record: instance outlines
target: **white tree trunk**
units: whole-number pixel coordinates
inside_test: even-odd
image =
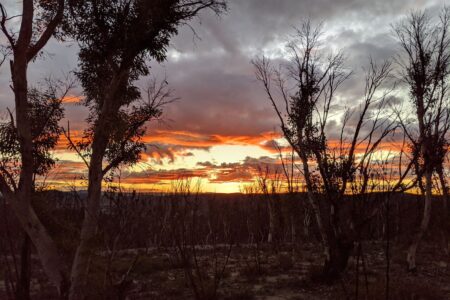
[[[36,249],[44,271],[50,280],[57,288],[60,295],[65,295],[68,283],[65,273],[65,265],[58,252],[56,245],[37,216],[33,208],[27,203],[22,203],[22,201],[14,199],[8,199],[9,202],[15,214],[24,230],[25,230]]]
[[[101,185],[102,179],[100,167],[100,172],[96,172],[95,176],[92,171],[90,173],[87,203],[80,237],[80,241],[76,251],[75,257],[72,265],[71,276],[71,284],[69,298],[71,300],[80,300],[84,299],[84,295],[86,280],[88,276],[90,260],[91,256],[94,238],[96,234],[99,209],[100,208],[101,192]]]
[[[113,88],[111,94],[105,97],[106,104],[104,104],[95,129],[94,138],[92,145],[92,153],[89,168],[89,172],[88,195],[82,227],[79,244],[77,248],[71,271],[71,284],[69,296],[69,300],[80,300],[84,299],[85,285],[89,270],[89,266],[92,252],[94,239],[96,234],[99,214],[101,197],[103,175],[103,159],[109,140],[109,130],[111,123],[110,117],[116,115],[119,108],[110,97],[115,94]]]
[[[425,202],[422,220],[419,228],[408,250],[407,255],[407,266],[409,271],[414,271],[417,269],[416,260],[416,255],[418,247],[428,227],[431,215],[432,195],[432,173],[428,170],[425,175],[426,184],[425,191]]]

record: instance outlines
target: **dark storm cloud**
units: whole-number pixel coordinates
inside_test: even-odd
[[[141,154],[141,158],[145,160],[149,160],[154,163],[163,164],[163,159],[167,158],[172,164],[177,157],[189,157],[194,155],[193,153],[188,151],[188,149],[191,150],[195,149],[208,151],[210,147],[196,147],[190,146],[188,147],[180,145],[155,144],[154,144],[146,145],[147,148],[146,151]]]
[[[167,115],[175,129],[190,130],[204,133],[243,134],[254,134],[278,128],[278,123],[270,105],[255,78],[250,61],[258,55],[264,54],[280,59],[284,58],[284,45],[295,27],[308,17],[315,23],[324,22],[324,29],[327,43],[334,47],[343,49],[347,59],[346,65],[356,73],[340,90],[346,105],[355,106],[364,93],[364,83],[361,76],[363,72],[362,68],[367,65],[371,56],[376,62],[391,58],[396,54],[397,46],[391,34],[391,25],[405,14],[414,9],[430,7],[435,7],[433,2],[396,0],[392,1],[368,1],[346,0],[335,1],[313,0],[306,1],[290,0],[277,1],[273,0],[230,1],[230,10],[228,14],[220,18],[210,15],[203,15],[201,24],[195,24],[194,28],[201,40],[196,39],[190,29],[184,28],[181,33],[173,42],[173,51],[164,67],[170,82],[182,99],[178,104],[168,108]]]
[[[238,135],[255,135],[278,128],[278,123],[272,109],[254,75],[254,71],[250,61],[258,55],[265,54],[277,59],[285,58],[284,45],[293,31],[293,26],[299,26],[302,20],[308,17],[316,24],[323,21],[325,34],[326,47],[343,49],[348,59],[347,66],[355,71],[355,75],[342,88],[340,94],[346,103],[341,105],[355,105],[363,93],[362,66],[366,65],[369,55],[378,61],[389,58],[396,54],[396,44],[391,35],[390,25],[413,9],[430,8],[434,11],[442,3],[438,1],[404,0],[364,1],[358,0],[230,0],[229,5],[229,12],[221,17],[205,12],[191,24],[196,34],[187,26],[182,28],[179,35],[173,39],[167,62],[162,65],[153,65],[153,74],[161,78],[166,74],[171,85],[181,100],[167,108],[165,127],[175,130],[181,130],[207,134]],[[30,71],[31,82],[36,82],[49,75],[57,77],[77,67],[76,59],[77,47],[73,44],[62,44],[52,40],[46,48],[44,56],[31,66]],[[0,110],[12,105],[12,96],[9,86],[9,71],[6,63],[0,70]],[[78,127],[86,116],[86,111],[76,106],[67,106],[67,118]],[[20,3],[13,0],[7,0],[5,5],[16,10]],[[79,95],[83,92],[78,86],[73,93]],[[144,86],[147,79],[143,79],[140,85]]]

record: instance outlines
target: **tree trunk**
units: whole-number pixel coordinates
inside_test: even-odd
[[[270,198],[270,195],[268,195],[268,203],[269,223],[269,229],[267,241],[269,243],[275,243],[273,242],[277,239],[276,234],[277,229],[276,228],[276,214],[274,204],[274,200]]]
[[[103,171],[102,164],[105,151],[108,143],[109,135],[109,126],[111,126],[110,116],[113,115],[113,107],[109,106],[105,106],[100,116],[95,129],[94,139],[92,145],[92,154],[89,169],[88,195],[81,232],[80,239],[72,266],[71,275],[71,286],[69,296],[69,300],[80,300],[84,299],[85,283],[88,275],[91,256],[97,228],[97,224],[100,207],[102,182],[103,178]]]
[[[330,283],[336,280],[347,267],[349,258],[354,246],[354,241],[348,231],[342,229],[340,218],[340,210],[338,205],[330,204],[328,208],[330,213],[327,224],[327,248],[329,256],[325,260],[322,272],[322,277],[325,282]]]
[[[323,246],[323,255],[327,261],[330,257],[329,248],[327,244],[327,238],[325,228],[323,222],[319,205],[315,196],[313,192],[313,185],[311,181],[311,175],[309,171],[309,168],[307,156],[301,151],[297,151],[298,154],[302,162],[304,177],[306,183],[307,189],[307,198],[314,214],[317,225],[321,239],[321,242]]]
[[[449,255],[450,251],[450,239],[449,241],[450,228],[449,215],[448,210],[449,194],[447,184],[442,166],[440,166],[437,171],[439,178],[443,194],[443,201],[441,217],[442,223],[442,231],[443,239],[445,250],[445,254]]]
[[[31,243],[28,235],[24,232],[23,244],[22,242],[21,252],[20,267],[21,265],[20,271],[19,280],[17,284],[16,291],[16,296],[17,300],[30,300],[30,290],[31,268]]]
[[[309,239],[310,235],[311,218],[310,211],[306,206],[304,209],[303,230],[303,234],[306,239]]]
[[[97,223],[100,205],[101,195],[101,185],[102,181],[101,168],[101,160],[100,162],[100,172],[93,172],[92,168],[89,173],[89,181],[87,205],[85,209],[85,213],[80,237],[80,241],[76,251],[75,257],[72,265],[71,276],[71,285],[69,297],[70,300],[80,300],[84,299],[85,282],[88,276],[89,266],[92,250],[97,228]]]
[[[297,239],[296,236],[296,224],[295,219],[292,213],[290,216],[291,233],[291,243],[294,244],[295,244]]]
[[[26,51],[16,51],[14,56],[15,60],[11,64],[11,72],[15,97],[16,115],[16,124],[20,142],[21,164],[21,172],[17,191],[13,196],[12,192],[7,198],[21,225],[35,246],[45,272],[51,281],[57,287],[59,294],[64,294],[67,285],[67,281],[64,275],[64,265],[58,252],[55,244],[35,212],[31,204],[31,200],[34,188],[33,176],[34,172],[33,141],[28,111],[28,101],[27,68],[28,64],[26,55]]]
[[[428,227],[431,215],[432,193],[432,171],[426,171],[425,176],[426,183],[425,192],[425,202],[422,220],[419,228],[408,250],[407,255],[407,265],[408,271],[416,271],[417,268],[416,263],[416,255],[417,249]]]
[[[334,238],[330,238],[333,240],[329,242],[329,257],[325,261],[322,272],[322,277],[325,282],[331,283],[337,279],[347,267],[349,258],[351,253],[353,249],[353,242],[346,239],[342,237],[338,237]]]
[[[77,248],[71,271],[71,285],[69,295],[69,300],[84,300],[85,282],[88,276],[90,260],[95,240],[101,198],[102,184],[104,175],[103,170],[103,160],[109,141],[111,128],[114,126],[114,120],[121,106],[121,97],[117,98],[116,94],[119,88],[123,83],[128,81],[130,65],[114,75],[109,85],[110,87],[104,98],[102,107],[97,122],[95,122],[94,133],[92,145],[92,152],[89,165],[89,177],[87,202],[84,215],[79,244]]]
[[[60,295],[64,296],[67,291],[68,282],[66,277],[64,264],[57,250],[57,248],[54,242],[41,222],[38,218],[34,210],[31,206],[25,205],[14,199],[13,201],[10,201],[12,209],[13,209],[19,221],[36,248],[39,257],[44,271],[47,275],[52,283],[56,286]]]
[[[20,175],[17,186],[14,190],[3,179],[1,186],[3,195],[10,205],[22,227],[35,247],[43,268],[50,280],[58,289],[59,293],[63,295],[67,285],[67,281],[64,275],[64,265],[53,241],[36,214],[31,204],[31,199],[34,192],[34,176],[35,172],[33,139],[29,111],[27,74],[28,64],[39,52],[45,45],[52,35],[63,16],[64,0],[59,0],[58,9],[56,14],[37,41],[32,39],[33,35],[34,11],[35,3],[31,0],[23,0],[19,36],[13,38],[8,35],[6,29],[2,32],[9,38],[10,46],[13,52],[13,59],[10,63],[12,85],[15,103],[15,124],[19,143],[20,159]],[[23,273],[23,280],[27,281],[27,272],[25,263]],[[24,252],[30,246],[24,245]],[[29,254],[24,253],[23,258],[27,258]],[[28,288],[24,281],[24,289]]]

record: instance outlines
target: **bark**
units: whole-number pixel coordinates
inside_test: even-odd
[[[56,287],[60,295],[64,296],[67,291],[68,282],[65,273],[64,263],[59,254],[56,245],[39,219],[31,206],[23,205],[16,200],[10,201],[8,200],[20,223],[33,243],[41,262],[44,271],[50,280]]]
[[[272,201],[271,199],[268,199],[268,203],[269,221],[269,231],[268,235],[267,242],[270,243],[274,242],[275,230],[275,214]]]
[[[330,251],[329,246],[327,240],[327,236],[323,222],[319,205],[315,196],[313,192],[313,185],[311,181],[311,175],[309,171],[308,161],[306,156],[300,151],[298,151],[299,156],[301,159],[303,167],[304,177],[307,187],[307,198],[314,214],[320,235],[323,248],[323,254],[326,261],[330,259]]]
[[[296,226],[295,219],[293,215],[290,216],[291,233],[291,243],[294,244],[295,244],[297,239],[296,236]]]
[[[31,242],[27,234],[25,232],[21,249],[20,270],[19,280],[16,289],[16,296],[17,300],[30,300],[30,291],[31,269]]]
[[[96,233],[101,196],[101,188],[103,176],[102,171],[102,165],[103,157],[106,147],[107,141],[107,137],[105,133],[97,135],[94,141],[89,173],[89,179],[87,205],[85,209],[85,213],[81,232],[79,245],[77,248],[71,271],[71,285],[69,299],[72,300],[84,299],[84,294],[85,280],[87,279],[92,248]]]
[[[432,172],[428,170],[425,174],[425,185],[426,183],[425,192],[425,202],[422,220],[419,228],[408,250],[407,255],[407,265],[408,271],[417,271],[416,260],[416,255],[418,247],[428,227],[431,215],[432,193]]]
[[[441,185],[443,196],[444,196],[443,201],[443,206],[442,206],[444,217],[444,221],[447,221],[448,217],[448,209],[449,195],[450,197],[449,192],[442,165],[440,166],[437,171],[438,177],[439,175],[439,180]]]
[[[32,44],[34,9],[33,0],[24,0],[19,34],[16,43],[5,27],[1,28],[11,45],[14,59],[10,62],[12,86],[14,94],[16,117],[16,126],[20,146],[21,170],[17,190],[12,190],[1,175],[0,182],[1,192],[10,205],[18,220],[35,247],[43,268],[50,280],[57,288],[60,294],[64,294],[67,285],[67,281],[64,275],[64,265],[59,255],[55,244],[35,212],[31,204],[31,200],[34,190],[34,173],[33,140],[29,115],[27,74],[28,64],[41,50],[52,35],[63,16],[64,0],[59,0],[57,13],[34,45]],[[7,15],[3,15],[4,22]]]
[[[114,76],[110,84],[110,88],[102,103],[104,103],[95,126],[92,147],[92,152],[89,167],[88,195],[81,232],[80,239],[73,262],[71,272],[71,285],[69,295],[69,300],[79,300],[84,299],[85,282],[88,276],[90,260],[93,249],[97,227],[101,199],[102,183],[104,175],[102,163],[109,140],[110,126],[114,126],[112,117],[116,116],[120,106],[120,102],[114,97],[121,83],[128,80],[128,69]]]
[[[310,213],[308,208],[305,208],[304,214],[303,225],[303,233],[304,237],[309,238],[310,236],[310,232],[311,218]]]
[[[445,252],[447,255],[450,251],[450,239],[449,241],[450,225],[448,216],[449,214],[448,210],[449,194],[447,184],[443,170],[443,166],[440,166],[437,171],[439,178],[442,190],[443,196],[443,202],[441,218],[442,222],[442,228],[443,226],[442,232],[445,250]]]
[[[64,274],[64,265],[60,257],[55,244],[35,212],[31,204],[34,183],[33,180],[34,167],[33,154],[33,142],[31,132],[31,125],[28,116],[27,71],[28,63],[26,51],[22,51],[16,50],[14,57],[14,62],[11,63],[11,70],[15,99],[17,132],[19,136],[21,156],[21,172],[19,181],[18,190],[13,197],[9,197],[9,201],[14,212],[19,220],[21,225],[28,235],[35,246],[45,272],[51,281],[57,288],[59,293],[63,294],[67,283]],[[28,14],[24,13],[24,18]]]
[[[327,243],[329,256],[325,260],[322,272],[322,277],[324,281],[330,283],[336,280],[347,267],[349,258],[354,246],[354,240],[349,233],[348,230],[343,230],[340,219],[340,213],[339,206],[330,203],[331,202],[328,198],[327,201],[331,205],[328,206],[330,214],[328,219],[326,231],[327,237]],[[339,201],[337,196],[335,201]]]
[[[339,278],[341,274],[347,267],[349,258],[353,249],[353,242],[343,237],[332,237],[329,243],[329,258],[325,260],[324,266],[322,272],[322,276],[325,282],[332,282]]]

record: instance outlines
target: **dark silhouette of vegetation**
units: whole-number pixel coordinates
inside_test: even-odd
[[[226,8],[224,2],[214,0],[196,1],[185,0],[169,1],[136,1],[107,2],[95,1],[74,1],[69,3],[69,12],[64,25],[64,33],[78,41],[80,48],[78,77],[84,89],[86,97],[85,103],[90,109],[91,113],[87,120],[89,127],[84,131],[83,141],[77,144],[71,142],[70,146],[86,159],[89,171],[88,182],[88,195],[85,216],[81,230],[80,241],[72,266],[70,299],[82,299],[86,275],[92,250],[91,241],[95,238],[102,186],[104,176],[121,165],[134,163],[139,159],[139,155],[146,146],[139,140],[145,133],[145,125],[148,121],[161,117],[162,107],[173,99],[164,81],[159,87],[153,86],[146,101],[142,100],[141,93],[134,83],[138,78],[149,74],[148,61],[152,59],[160,62],[165,60],[170,38],[176,34],[178,27],[198,15],[201,10],[209,8],[219,14]],[[108,163],[106,167],[102,164],[106,159]]]
[[[450,37],[448,33],[450,22],[450,12],[448,8],[444,8],[437,22],[433,22],[426,12],[413,13],[406,19],[394,26],[394,30],[402,49],[402,55],[398,60],[401,70],[400,79],[406,83],[410,97],[409,101],[412,106],[412,110],[407,120],[404,114],[398,113],[402,127],[409,141],[414,162],[415,172],[420,190],[424,196],[425,202],[422,220],[416,234],[411,243],[407,256],[408,270],[416,271],[416,253],[420,242],[427,229],[431,215],[431,206],[433,190],[433,174],[438,174],[444,195],[448,197],[448,190],[444,176],[443,165],[448,149],[449,114],[448,105],[448,81],[450,73]],[[444,220],[446,231],[448,235],[448,220]],[[445,201],[443,210],[448,211],[448,206]],[[413,122],[409,120],[414,115]]]
[[[63,272],[64,264],[59,255],[54,242],[40,220],[33,207],[31,201],[34,191],[34,182],[36,171],[43,171],[52,164],[46,153],[56,142],[52,132],[42,133],[39,127],[45,125],[42,129],[54,130],[54,122],[59,120],[60,116],[59,109],[55,110],[55,117],[51,116],[50,121],[47,125],[35,122],[33,125],[33,115],[38,118],[42,118],[43,109],[42,95],[29,94],[30,90],[28,83],[28,66],[33,62],[56,31],[62,19],[65,5],[65,0],[53,1],[53,11],[47,11],[46,1],[24,0],[22,6],[22,12],[19,30],[17,34],[7,27],[8,16],[4,6],[0,4],[1,17],[0,22],[2,32],[8,43],[7,47],[11,53],[10,64],[12,87],[14,93],[15,107],[14,106],[15,116],[10,115],[10,125],[6,126],[4,132],[15,131],[6,134],[7,139],[1,141],[7,143],[3,149],[5,151],[18,150],[20,157],[18,169],[14,175],[3,169],[0,173],[0,191],[7,200],[13,212],[20,221],[22,227],[33,243],[36,248],[46,274],[63,295],[67,285],[67,278]],[[39,146],[39,136],[47,137]],[[17,158],[17,153],[13,153],[11,160]],[[43,165],[35,165],[36,161]],[[34,106],[34,110],[29,109]]]
[[[323,274],[327,280],[334,280],[346,268],[348,259],[355,243],[355,237],[352,229],[356,224],[348,225],[340,216],[343,199],[355,177],[361,175],[364,179],[358,187],[359,193],[365,194],[371,179],[371,160],[382,140],[395,129],[395,123],[386,116],[381,113],[386,106],[386,100],[392,88],[382,90],[381,97],[378,93],[391,71],[391,62],[386,62],[380,67],[371,62],[367,73],[363,103],[358,111],[345,111],[340,139],[337,146],[330,146],[327,136],[327,127],[332,106],[337,90],[351,74],[344,67],[344,57],[343,53],[331,54],[321,53],[322,42],[321,38],[322,30],[320,26],[315,29],[308,20],[298,29],[295,39],[287,45],[291,58],[291,64],[284,68],[274,68],[269,60],[264,58],[254,61],[257,79],[261,82],[279,118],[283,134],[300,159],[310,204],[313,209],[322,240],[325,260]],[[354,113],[358,114],[356,124],[352,129],[353,133],[348,135],[348,120]],[[356,147],[363,145],[364,152],[361,158],[356,158]],[[277,90],[282,99],[277,99],[273,89]],[[380,111],[369,115],[367,111],[372,109]],[[316,167],[311,166],[311,160],[315,162]],[[293,86],[295,92],[291,92]]]
[[[63,118],[62,100],[70,88],[72,83],[67,82],[64,90],[59,89],[65,85],[60,82],[56,82],[47,80],[43,91],[33,87],[28,93],[30,126],[33,144],[33,164],[34,168],[33,175],[33,190],[39,187],[35,177],[42,177],[46,176],[55,163],[55,159],[51,154],[51,150],[55,147],[59,139],[61,132],[59,121]],[[21,170],[20,143],[13,114],[8,109],[9,115],[9,121],[0,124],[0,171],[6,176],[7,182],[14,190],[18,190],[17,183]],[[29,284],[30,280],[29,271],[29,266],[31,242],[27,234],[25,233],[22,247],[21,262],[21,273],[16,290],[19,299],[29,299]]]

